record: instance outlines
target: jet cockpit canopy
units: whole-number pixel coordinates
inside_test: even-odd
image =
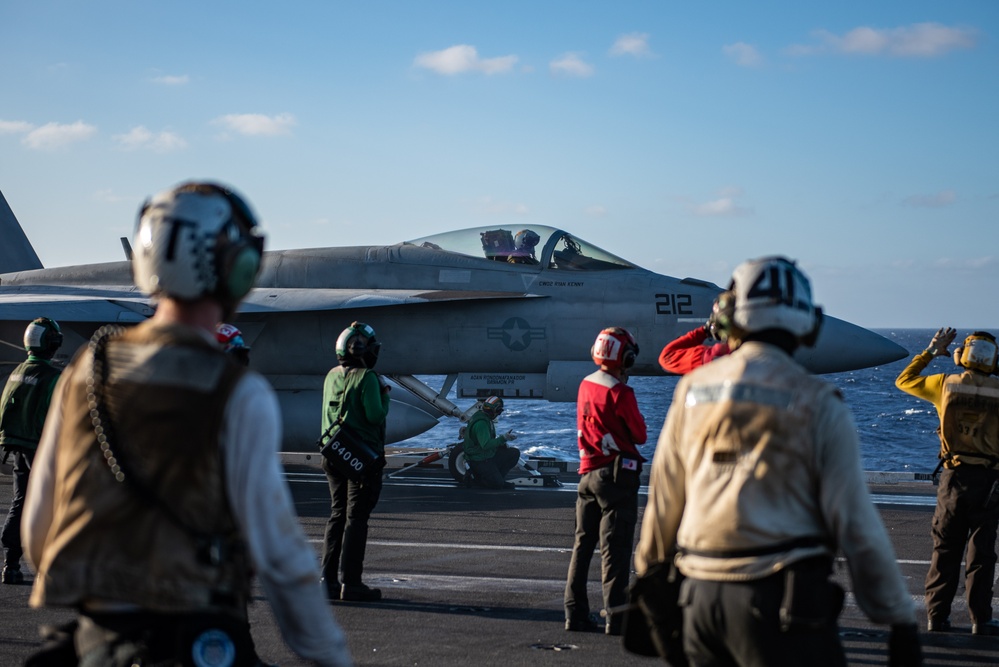
[[[489,260],[556,270],[600,270],[633,269],[637,266],[577,237],[551,227],[540,225],[500,225],[459,230],[420,238],[406,243]]]

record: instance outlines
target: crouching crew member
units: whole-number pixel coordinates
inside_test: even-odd
[[[473,414],[466,427],[463,447],[465,458],[469,468],[466,478],[466,485],[495,489],[510,489],[516,487],[513,483],[505,481],[505,477],[520,461],[520,451],[516,448],[508,446],[507,442],[517,439],[512,431],[496,436],[495,423],[504,409],[502,397],[490,396],[482,402],[480,409]]]

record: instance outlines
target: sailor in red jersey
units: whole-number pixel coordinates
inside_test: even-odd
[[[568,572],[564,600],[567,631],[598,630],[597,624],[591,619],[587,592],[587,575],[592,555],[599,541],[602,557],[602,581],[604,610],[610,610],[626,604],[630,572],[630,562],[637,520],[638,494],[643,459],[636,446],[647,442],[646,424],[639,410],[633,389],[627,385],[627,371],[633,365],[639,350],[634,337],[623,328],[613,327],[600,332],[591,351],[593,359],[601,368],[585,378],[579,387],[577,402],[578,443],[581,463],[576,508],[575,542]],[[608,611],[604,630],[608,634],[620,634],[622,616]]]
[[[683,375],[721,356],[729,354],[731,350],[727,342],[720,342],[710,345],[704,344],[707,339],[717,339],[715,319],[715,314],[719,308],[718,299],[714,302],[712,315],[705,324],[673,340],[664,347],[659,357],[659,363],[665,372],[679,375]]]

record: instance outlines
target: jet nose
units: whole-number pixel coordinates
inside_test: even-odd
[[[794,357],[813,373],[835,373],[881,365],[902,359],[908,355],[908,351],[894,342],[874,332],[842,320],[825,316],[816,345],[812,348],[800,348]]]

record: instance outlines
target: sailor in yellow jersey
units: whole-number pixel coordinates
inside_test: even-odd
[[[993,584],[997,557],[995,547],[999,522],[999,379],[991,375],[996,371],[999,348],[993,335],[984,331],[977,331],[968,336],[952,355],[959,372],[921,375],[936,356],[948,356],[947,348],[956,337],[954,328],[942,328],[933,337],[928,348],[916,355],[896,380],[896,386],[903,391],[933,403],[940,418],[941,464],[942,470],[937,490],[937,504],[932,523],[933,552],[925,583],[925,599],[929,632],[949,631],[951,605],[959,584],[961,563],[966,548],[965,587],[973,635],[999,635],[999,623],[992,616]]]

